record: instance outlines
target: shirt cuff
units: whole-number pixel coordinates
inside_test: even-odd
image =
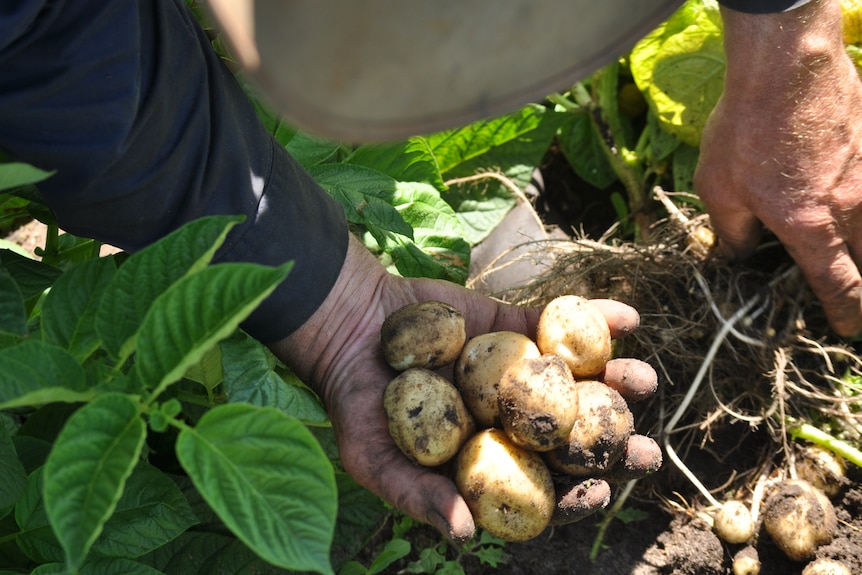
[[[726,8],[745,13],[756,14],[766,14],[784,12],[803,6],[812,0],[719,0],[719,4]]]

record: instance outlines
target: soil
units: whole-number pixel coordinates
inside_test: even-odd
[[[663,470],[639,482],[625,503],[623,512],[610,522],[600,540],[599,531],[604,511],[571,525],[553,527],[529,542],[505,544],[503,562],[496,567],[481,563],[475,555],[467,554],[457,559],[468,575],[499,573],[515,575],[731,575],[733,557],[746,546],[723,543],[704,520],[706,504],[679,471],[665,459]],[[489,294],[539,272],[550,264],[541,257],[507,266],[499,276],[477,278],[479,271],[512,245],[531,239],[570,236],[577,230],[588,235],[601,233],[615,216],[606,191],[593,190],[551,152],[528,193],[534,212],[539,214],[546,227],[537,229],[535,219],[522,209],[515,209],[501,228],[509,232],[491,237],[474,251],[473,286]],[[775,451],[775,439],[766,430],[745,425],[723,425],[709,429],[709,440],[686,448],[685,462],[698,477],[705,478],[718,499],[731,494],[722,490],[746,474],[760,473],[765,453]],[[832,542],[817,549],[816,557],[840,561],[853,573],[862,573],[862,471],[851,466],[843,490],[833,498],[839,526]],[[752,543],[762,565],[761,575],[800,575],[807,562],[789,561],[760,527]],[[418,551],[439,545],[440,535],[426,526],[416,526],[406,534],[414,549],[410,556],[388,567],[383,574],[420,572],[409,568],[410,562],[418,559]],[[41,228],[36,224],[21,228],[8,238],[31,250],[42,243]],[[357,559],[368,565],[391,536],[391,531],[384,526]],[[656,406],[633,407],[637,421],[648,419],[645,411]],[[595,544],[599,548],[594,561],[589,558]],[[637,424],[639,432],[649,433]]]

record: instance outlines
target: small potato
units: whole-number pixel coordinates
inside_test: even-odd
[[[837,520],[834,508],[824,493],[804,480],[786,480],[778,485],[775,490],[766,500],[764,504],[763,522],[764,526],[774,542],[791,560],[800,561],[811,558],[819,546],[831,542],[837,526]]]
[[[632,433],[627,440],[623,455],[617,463],[613,465],[608,473],[601,475],[602,479],[614,484],[623,483],[636,479],[640,479],[660,470],[663,463],[663,456],[661,448],[655,440],[647,436]]]
[[[801,575],[852,575],[850,569],[842,563],[831,559],[821,558],[810,563],[806,566]]]
[[[754,535],[755,531],[755,527],[750,510],[745,504],[737,500],[730,500],[725,503],[716,513],[714,517],[714,529],[718,537],[727,543],[736,544],[744,543],[750,540]]]
[[[410,304],[399,309],[386,318],[381,328],[381,344],[385,360],[394,370],[403,371],[412,367],[420,367],[433,370],[453,362],[459,355],[466,339],[465,319],[459,311],[450,305],[440,302],[431,301]]]
[[[612,352],[610,330],[606,319],[599,309],[582,296],[566,295],[554,298],[541,313],[537,329],[537,345],[542,353],[558,355],[566,361],[576,379],[593,378],[602,371],[611,357]]]
[[[475,431],[475,424],[454,385],[436,373],[422,368],[412,368],[403,372],[390,382],[384,392],[384,408],[387,415],[390,434],[398,447],[411,460],[429,467],[441,465],[454,457],[462,445]]]
[[[578,394],[578,416],[567,439],[567,444],[545,453],[546,462],[552,470],[578,477],[599,476],[610,470],[622,457],[634,428],[633,416],[626,403],[619,393],[600,382],[591,380],[586,380],[575,383]]]
[[[762,566],[756,548],[750,545],[748,545],[737,552],[734,556],[732,566],[733,575],[759,575]]]
[[[567,440],[578,414],[578,390],[569,368],[560,357],[552,355],[543,355],[537,358],[526,358],[513,363],[504,373],[500,380],[498,392],[499,416],[504,431],[515,445],[536,451],[546,451],[562,446]]]
[[[514,445],[500,429],[490,428],[478,432],[464,445],[456,460],[455,484],[467,503],[477,525],[497,537],[512,542],[529,540],[537,536],[548,526],[555,508],[555,493],[551,474],[538,454]]]
[[[508,331],[502,331],[483,334],[470,339],[463,348],[454,366],[454,381],[460,391],[465,403],[480,427],[499,426],[498,388],[501,377],[511,364],[523,358],[536,358],[541,355],[535,343],[525,335]]]
[[[847,482],[846,475],[846,466],[844,460],[827,449],[814,445],[805,447],[796,459],[796,469],[798,478],[803,479],[807,481],[830,497],[836,497]]]

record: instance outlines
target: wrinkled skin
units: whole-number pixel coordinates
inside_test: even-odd
[[[772,231],[789,251],[821,303],[831,326],[839,335],[852,336],[862,332],[862,280],[859,269],[862,258],[862,92],[862,84],[843,47],[840,0],[817,0],[784,14],[748,15],[723,8],[727,65],[724,94],[710,118],[702,138],[700,163],[695,178],[695,188],[704,202],[727,255],[741,259],[753,253],[761,237],[762,225]]]
[[[455,307],[467,318],[467,338],[491,331],[510,330],[534,337],[540,310],[504,305],[455,284],[427,279],[403,279],[389,274],[355,238],[351,238],[348,256],[338,280],[322,306],[299,330],[287,338],[270,345],[271,349],[319,393],[330,414],[343,466],[358,482],[413,518],[429,523],[453,541],[465,541],[474,534],[475,525],[467,505],[450,480],[430,470],[411,463],[396,447],[389,434],[382,399],[384,388],[396,374],[383,360],[378,334],[385,317],[406,304],[419,301],[443,301]],[[618,302],[595,300],[609,321],[613,337],[621,337],[638,327],[639,315],[630,307]],[[571,497],[572,505],[577,507],[576,519],[585,516],[584,505],[597,509],[608,501],[593,497],[590,503]],[[655,372],[648,368],[635,370],[655,379]],[[644,363],[636,360],[619,359],[612,361]]]

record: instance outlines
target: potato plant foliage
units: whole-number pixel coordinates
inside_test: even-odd
[[[276,269],[249,264],[210,264],[237,217],[211,217],[190,223],[141,252],[99,257],[98,241],[59,233],[52,214],[39,197],[39,182],[52,175],[0,155],[0,228],[4,233],[33,217],[49,225],[39,262],[8,241],[0,239],[0,573],[169,574],[277,572],[378,573],[411,551],[400,537],[367,569],[351,559],[392,510],[341,472],[330,426],[319,399],[266,349],[237,328],[254,307],[290,273],[290,262]],[[692,0],[626,57],[543,102],[458,129],[382,145],[352,146],[320,140],[293,129],[250,95],[271,132],[343,207],[353,230],[393,273],[465,283],[471,247],[489,235],[517,200],[497,179],[467,185],[457,179],[495,170],[523,189],[555,141],[581,178],[603,190],[620,182],[629,196],[616,204],[621,217],[637,210],[637,194],[659,182],[671,189],[690,190],[700,123],[718,93],[720,33],[713,0]],[[620,86],[634,81],[650,106],[634,119],[617,100]],[[691,73],[701,76],[706,92],[689,89]],[[852,34],[847,47],[856,56],[859,34]]]

